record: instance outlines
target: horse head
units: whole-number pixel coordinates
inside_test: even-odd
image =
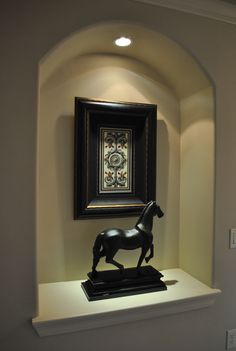
[[[158,218],[160,218],[164,216],[164,214],[159,205],[157,205],[155,201],[151,201],[151,204],[153,208],[154,214],[155,216],[156,214]]]

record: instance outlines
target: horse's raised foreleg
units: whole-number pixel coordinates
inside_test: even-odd
[[[146,263],[148,263],[150,259],[154,257],[154,245],[152,244],[150,248],[150,254],[147,258],[146,256],[145,259]]]

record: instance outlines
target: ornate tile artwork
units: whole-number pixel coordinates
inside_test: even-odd
[[[99,167],[99,193],[132,192],[132,129],[123,129],[105,128],[101,127],[100,130]]]

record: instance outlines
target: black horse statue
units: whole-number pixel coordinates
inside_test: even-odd
[[[128,230],[124,230],[116,228],[112,229],[107,229],[97,235],[94,245],[93,250],[93,259],[92,274],[96,276],[96,268],[99,261],[101,257],[106,257],[106,262],[114,265],[119,268],[121,273],[124,271],[124,266],[113,259],[115,255],[119,249],[132,250],[139,248],[141,248],[141,254],[138,261],[137,266],[138,272],[144,259],[147,263],[152,258],[154,253],[153,240],[152,228],[153,224],[153,218],[156,214],[160,219],[164,214],[155,201],[150,201],[144,208],[134,228]],[[150,248],[150,254],[147,258],[145,256]]]

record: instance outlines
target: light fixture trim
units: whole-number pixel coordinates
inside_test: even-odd
[[[121,47],[126,47],[130,46],[132,42],[131,38],[124,36],[122,36],[114,40],[115,45]]]

